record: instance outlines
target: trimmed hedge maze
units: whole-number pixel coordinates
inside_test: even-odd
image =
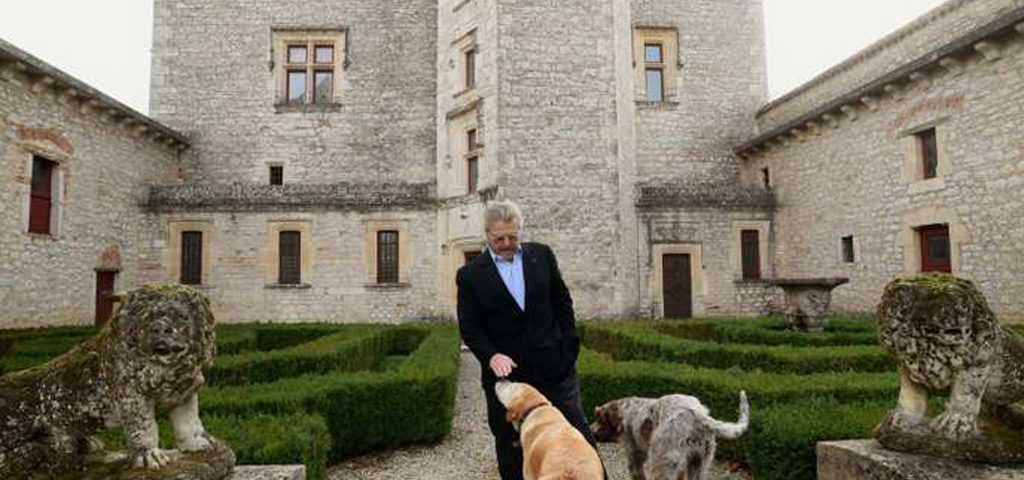
[[[709,407],[716,418],[733,421],[736,417],[739,390],[746,390],[751,404],[751,428],[739,440],[720,440],[718,457],[748,464],[757,480],[816,479],[815,444],[819,441],[870,437],[874,427],[896,403],[899,385],[894,360],[880,348],[871,318],[839,318],[832,320],[824,333],[789,332],[783,319],[770,318],[754,320],[681,321],[585,323],[580,326],[585,347],[579,367],[586,411],[591,412],[596,405],[625,396],[658,396],[671,393],[683,393],[697,396]]]
[[[216,337],[218,352],[214,365],[205,372],[207,386],[200,392],[200,409],[209,432],[231,444],[241,464],[305,463],[309,479],[322,479],[327,465],[347,457],[377,449],[440,441],[451,430],[459,360],[458,333],[453,326],[421,325],[398,326],[309,324],[287,325],[218,325]],[[39,365],[94,335],[95,328],[64,328],[0,331],[0,369],[11,371]],[[116,428],[101,435],[108,444],[123,445],[124,440]],[[170,427],[164,422],[161,426],[162,445],[173,445]]]

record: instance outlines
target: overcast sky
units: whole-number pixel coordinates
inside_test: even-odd
[[[148,112],[149,82],[152,12],[152,0],[0,0],[0,37],[144,113]],[[943,0],[764,0],[770,96],[778,97],[943,2]]]

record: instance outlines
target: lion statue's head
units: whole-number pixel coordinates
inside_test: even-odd
[[[957,372],[971,366],[988,362],[994,354],[1001,330],[994,314],[990,310],[984,297],[970,281],[945,274],[933,274],[896,279],[886,286],[878,308],[877,317],[881,344],[896,356],[901,367],[914,382],[936,390],[946,389]]]
[[[116,383],[137,390],[146,397],[154,399],[158,405],[174,405],[195,392],[203,383],[202,369],[212,363],[215,352],[214,339],[214,321],[207,298],[192,288],[181,286],[145,286],[127,294],[108,328],[110,338],[108,355],[104,356],[104,366]]]

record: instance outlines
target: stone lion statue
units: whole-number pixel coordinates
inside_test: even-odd
[[[1016,402],[1024,399],[1024,341],[1016,334],[1001,327],[982,295],[970,281],[943,274],[932,274],[894,280],[885,289],[876,314],[881,344],[896,357],[901,381],[898,406],[879,427],[877,432],[880,443],[894,450],[940,455],[965,460],[998,463],[1014,463],[1024,460],[1024,423]],[[946,393],[950,395],[944,411],[929,421],[926,411],[929,393]],[[1010,429],[998,433],[992,429]]]
[[[212,449],[212,438],[207,435],[198,414],[197,392],[204,381],[202,368],[211,365],[214,354],[214,322],[207,299],[194,289],[178,286],[149,286],[128,293],[114,319],[96,336],[42,366],[0,377],[0,423],[4,426],[0,442],[0,478],[11,479],[41,472],[54,474],[81,466],[84,456],[102,446],[90,436],[105,427],[120,425],[130,446],[128,461],[133,468],[159,469],[168,462],[168,454],[158,448],[157,412],[168,412],[179,452]]]

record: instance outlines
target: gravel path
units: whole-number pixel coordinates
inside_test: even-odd
[[[471,354],[463,352],[461,356],[455,415],[452,432],[445,440],[434,446],[416,447],[379,453],[350,459],[329,469],[327,479],[334,480],[499,480],[493,448],[493,440],[486,422],[486,406],[483,393],[479,383],[480,370],[479,364]],[[621,448],[616,444],[600,444],[600,453],[608,471],[610,479],[624,480],[629,478],[626,460]],[[715,465],[709,480],[745,480],[751,477],[742,474],[726,472],[722,465]]]

